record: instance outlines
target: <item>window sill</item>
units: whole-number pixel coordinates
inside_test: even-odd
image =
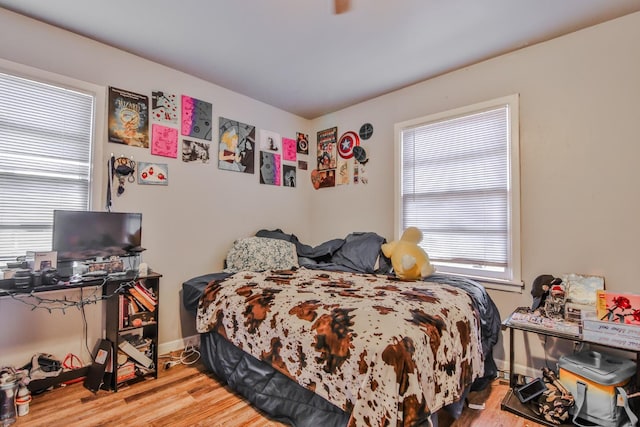
[[[445,274],[456,275],[461,277],[465,277],[480,283],[487,289],[508,292],[518,293],[522,294],[524,290],[524,283],[521,281],[511,281],[487,278],[488,277],[480,277],[476,276],[459,274],[447,272],[442,272]]]

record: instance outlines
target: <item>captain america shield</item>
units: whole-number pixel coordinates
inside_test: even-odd
[[[354,156],[353,149],[355,146],[359,146],[360,142],[359,137],[355,132],[351,131],[346,131],[340,138],[338,144],[338,151],[340,156],[345,159],[349,159]]]

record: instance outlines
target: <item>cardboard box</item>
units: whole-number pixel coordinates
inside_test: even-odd
[[[584,320],[583,325],[583,340],[599,344],[613,346],[619,348],[635,351],[640,351],[640,326],[636,325],[613,322],[592,320]]]
[[[619,293],[601,290],[597,292],[597,302],[596,307],[598,319],[604,321],[640,325],[640,295],[627,293]]]

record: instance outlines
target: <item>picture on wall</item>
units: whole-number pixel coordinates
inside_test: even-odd
[[[286,138],[282,137],[282,143],[283,161],[291,161],[295,162],[297,158],[296,143],[295,139]]]
[[[296,187],[296,167],[292,165],[283,164],[282,168],[283,170],[283,186],[288,187]]]
[[[335,186],[335,170],[329,170],[321,171],[314,169],[311,173],[310,177],[313,186],[316,190],[320,188],[333,187]]]
[[[337,127],[327,129],[317,132],[317,169],[320,170],[335,169],[337,166]]]
[[[306,170],[308,169],[308,165],[307,161],[299,160],[298,161],[298,169],[302,170]]]
[[[208,164],[210,160],[210,144],[205,142],[182,139],[182,161],[187,163],[196,162],[206,164]]]
[[[152,124],[152,133],[151,154],[167,157],[176,158],[177,156],[178,134],[178,129],[164,126],[157,124]]]
[[[168,93],[161,91],[153,91],[151,99],[151,119],[154,121],[177,126],[178,122],[178,116],[179,108],[177,95]]]
[[[336,185],[345,185],[350,183],[350,167],[354,163],[349,159],[345,159],[340,157],[338,160],[337,174],[336,181]]]
[[[148,100],[147,96],[112,87],[109,87],[108,124],[108,141],[136,147],[149,148],[149,139],[148,122],[149,124]]]
[[[264,130],[260,130],[260,148],[262,151],[281,152],[282,150],[281,136],[275,132]]]
[[[309,150],[308,143],[309,140],[308,135],[301,132],[297,132],[296,137],[297,153],[307,155]]]
[[[219,119],[219,140],[218,163],[218,169],[227,170],[254,174],[255,152],[255,127],[247,124],[221,117]]]
[[[186,95],[182,95],[181,102],[182,102],[181,131],[181,135],[207,140],[212,140],[212,104]]]
[[[280,175],[281,166],[280,163],[280,155],[266,151],[260,151],[260,183],[263,184],[280,186]]]
[[[168,164],[143,162],[139,162],[138,175],[138,184],[149,185],[168,185]]]

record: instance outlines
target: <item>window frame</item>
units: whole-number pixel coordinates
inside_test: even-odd
[[[45,84],[86,94],[94,98],[94,104],[92,121],[88,191],[88,210],[104,210],[105,206],[101,202],[106,196],[106,179],[105,175],[107,168],[104,159],[104,153],[102,141],[106,141],[105,117],[106,111],[106,98],[107,88],[102,86],[17,63],[0,58],[0,72],[20,78],[36,81]],[[6,265],[0,260],[0,268]],[[26,254],[15,254],[21,256]]]
[[[521,271],[520,179],[519,128],[519,94],[513,94],[502,97],[436,113],[397,123],[394,126],[395,147],[394,152],[395,175],[394,180],[394,231],[396,240],[400,237],[403,231],[403,208],[402,191],[403,169],[403,143],[402,139],[403,131],[432,123],[453,119],[501,107],[507,106],[509,118],[508,129],[509,140],[508,153],[508,199],[507,216],[509,235],[507,245],[508,265],[503,277],[495,277],[491,275],[473,274],[471,271],[436,265],[436,270],[444,273],[465,276],[481,282],[489,288],[519,292],[522,292],[523,286]]]

